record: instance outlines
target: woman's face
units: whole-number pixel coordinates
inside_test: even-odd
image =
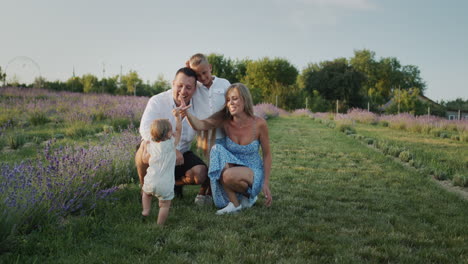
[[[227,100],[227,106],[231,115],[235,115],[243,112],[244,110],[244,102],[240,96],[240,95],[237,89],[232,89],[229,93],[226,100]]]

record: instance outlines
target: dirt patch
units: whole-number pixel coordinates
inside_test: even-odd
[[[465,187],[455,186],[453,184],[450,180],[439,181],[439,180],[432,178],[432,180],[446,190],[450,192],[453,192],[458,194],[463,198],[466,200],[468,200],[468,188]]]

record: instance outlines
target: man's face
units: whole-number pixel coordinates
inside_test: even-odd
[[[173,98],[177,106],[180,106],[181,102],[180,99],[183,98],[183,99],[187,105],[188,105],[192,97],[196,90],[196,81],[194,77],[190,77],[181,72],[175,77],[175,78],[172,83]]]
[[[211,64],[206,63],[202,63],[197,66],[194,66],[190,65],[191,68],[196,72],[198,81],[202,83],[205,87],[210,88],[211,84],[212,86],[213,78],[211,72],[212,72],[212,68]]]

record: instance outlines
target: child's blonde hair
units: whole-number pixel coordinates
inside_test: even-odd
[[[209,64],[209,62],[205,55],[200,53],[197,53],[190,57],[189,62],[190,66],[195,66],[195,67],[203,63]]]
[[[168,134],[171,129],[171,124],[168,119],[156,119],[152,122],[151,129],[151,134],[152,140],[157,142],[162,141],[166,139]]]

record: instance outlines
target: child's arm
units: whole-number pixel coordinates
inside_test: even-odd
[[[175,117],[176,121],[176,131],[174,137],[175,140],[174,143],[176,147],[179,144],[181,136],[182,126],[180,112],[180,110],[176,109],[174,109],[173,113]]]

